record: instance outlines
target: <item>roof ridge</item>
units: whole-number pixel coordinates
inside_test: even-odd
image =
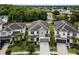
[[[64,24],[62,24],[56,29],[58,30],[61,26],[66,25],[62,22],[65,20],[60,21]]]
[[[34,27],[38,24],[36,20],[36,24],[32,27],[29,29],[32,29]],[[31,25],[32,25],[32,24],[31,23]]]
[[[16,24],[22,28],[22,26],[18,23],[16,23]]]
[[[40,23],[46,27],[48,29],[42,22],[44,21],[40,22]]]

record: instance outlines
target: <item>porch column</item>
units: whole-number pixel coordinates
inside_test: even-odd
[[[12,38],[10,38],[10,44],[12,42]]]
[[[66,43],[67,45],[67,41],[66,39]]]

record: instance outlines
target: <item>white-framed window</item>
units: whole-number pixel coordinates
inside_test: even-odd
[[[38,34],[39,34],[38,30],[37,33]]]
[[[62,34],[65,35],[65,33]]]
[[[5,32],[1,32],[2,35],[5,35],[7,33]]]
[[[34,31],[31,31],[31,34],[34,34]]]

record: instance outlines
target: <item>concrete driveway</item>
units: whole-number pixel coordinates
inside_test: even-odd
[[[40,55],[50,55],[49,43],[47,42],[40,42]]]
[[[59,55],[68,55],[68,52],[67,47],[65,43],[57,43],[57,50]]]

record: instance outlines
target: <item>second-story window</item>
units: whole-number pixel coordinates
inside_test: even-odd
[[[65,35],[65,33],[62,34]]]
[[[48,30],[46,33],[48,34]]]
[[[38,30],[37,33],[38,34],[39,34]]]
[[[70,33],[67,34],[70,35]]]
[[[32,32],[31,30],[31,34],[34,34],[33,30]]]
[[[5,32],[0,33],[3,35],[4,35],[7,33]]]

